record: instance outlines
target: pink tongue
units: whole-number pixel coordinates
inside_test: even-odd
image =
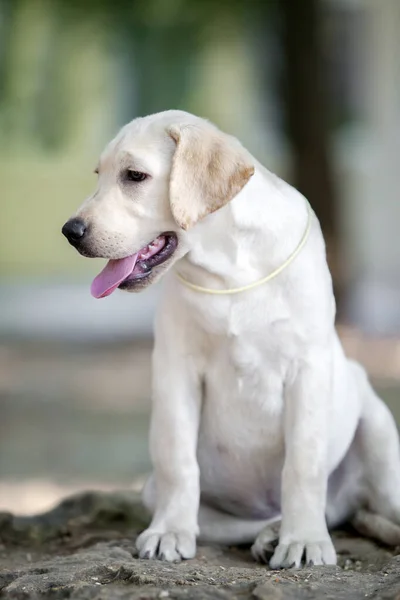
[[[135,267],[138,255],[138,253],[125,258],[116,260],[110,260],[101,272],[93,281],[91,287],[91,294],[96,298],[102,298],[111,294],[119,285],[123,281],[132,273]]]

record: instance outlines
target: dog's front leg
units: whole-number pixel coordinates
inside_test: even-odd
[[[200,383],[195,367],[184,353],[175,359],[171,354],[175,352],[172,347],[163,350],[156,345],[153,361],[153,404],[150,433],[150,448],[154,471],[154,509],[153,518],[149,528],[138,537],[137,546],[141,558],[157,558],[174,562],[194,557],[196,550],[196,537],[198,533],[198,514],[200,493],[199,486],[199,469],[196,455],[201,399]]]
[[[285,395],[285,459],[282,477],[282,520],[279,543],[270,562],[272,568],[299,567],[304,556],[308,565],[336,564],[336,554],[327,529],[325,513],[328,475],[327,470],[328,425],[331,394],[332,365],[330,352],[325,349],[319,349],[306,356],[298,366],[292,382],[288,383]]]

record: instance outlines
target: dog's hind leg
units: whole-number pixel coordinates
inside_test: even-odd
[[[358,449],[358,454],[363,464],[363,486],[367,512],[359,512],[355,515],[354,526],[363,533],[392,545],[400,544],[400,448],[399,437],[395,421],[390,411],[383,401],[376,395],[369,383],[365,374],[359,365],[352,363],[358,382],[358,389],[363,403],[361,416],[355,439]]]

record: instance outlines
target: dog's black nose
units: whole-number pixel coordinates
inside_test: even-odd
[[[78,218],[73,218],[65,223],[62,229],[62,233],[68,240],[72,245],[75,245],[81,241],[87,231],[87,227],[83,220]]]

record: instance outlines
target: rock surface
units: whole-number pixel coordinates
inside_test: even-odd
[[[400,556],[367,540],[354,536],[349,532],[336,532],[334,538],[339,557],[339,567],[309,568],[276,572],[254,562],[248,548],[199,547],[196,559],[177,564],[168,564],[155,561],[142,561],[137,558],[134,541],[136,536],[144,527],[148,518],[136,494],[131,492],[107,493],[92,492],[68,498],[51,512],[32,518],[15,517],[10,514],[0,514],[0,554],[1,560],[0,583],[0,596],[4,598],[27,599],[127,600],[142,599],[203,599],[272,600],[351,599],[400,600]]]

